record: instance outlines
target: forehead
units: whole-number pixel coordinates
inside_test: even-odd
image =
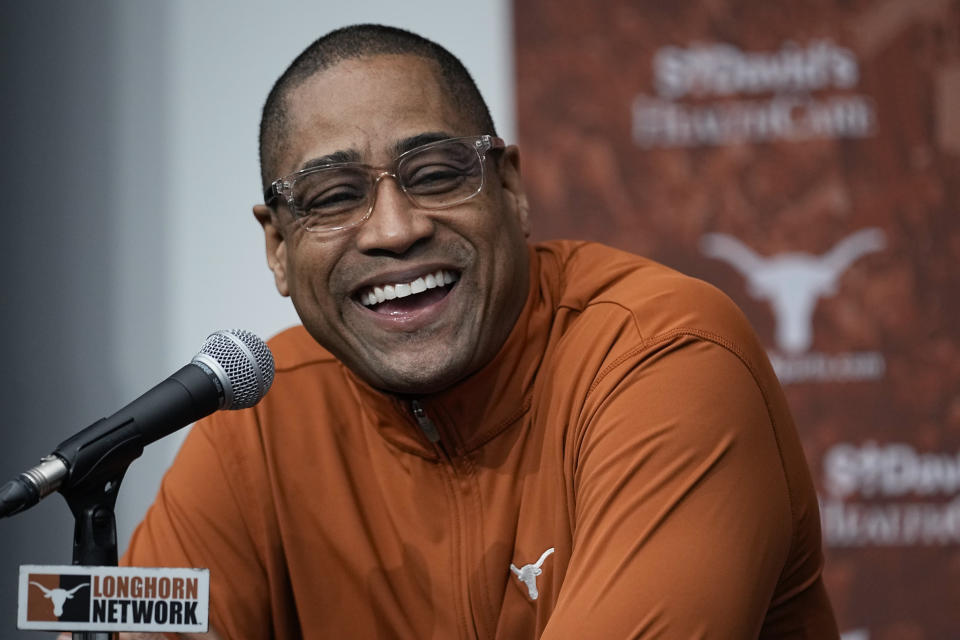
[[[279,156],[281,173],[293,172],[310,160],[339,151],[354,151],[366,162],[384,162],[390,159],[397,141],[427,132],[444,132],[454,136],[475,134],[464,116],[446,91],[437,63],[430,59],[408,55],[378,55],[344,61],[315,74],[290,91],[286,99],[287,121],[284,147]]]

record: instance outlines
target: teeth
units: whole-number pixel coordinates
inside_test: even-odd
[[[360,293],[360,301],[366,306],[372,306],[385,301],[420,293],[430,289],[451,284],[457,281],[458,277],[456,273],[441,269],[435,272],[406,283],[399,283],[375,286]]]

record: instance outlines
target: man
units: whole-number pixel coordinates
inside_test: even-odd
[[[129,564],[210,567],[212,624],[220,638],[834,638],[838,635],[820,577],[822,560],[816,497],[782,393],[761,348],[741,314],[715,289],[641,258],[592,244],[564,242],[528,245],[528,206],[519,177],[519,151],[498,139],[487,110],[467,71],[445,50],[408,32],[366,24],[332,32],[307,49],[277,82],[265,106],[260,135],[265,204],[255,206],[278,291],[292,300],[303,323],[271,340],[278,370],[271,394],[254,410],[212,416],[193,429],[125,557]]]

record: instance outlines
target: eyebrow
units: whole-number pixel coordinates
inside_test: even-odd
[[[450,133],[439,131],[435,131],[418,134],[401,140],[395,143],[393,150],[395,155],[399,155],[414,148],[430,143],[448,139],[452,137]]]
[[[323,156],[311,159],[303,163],[299,170],[304,170],[316,167],[330,164],[350,162],[360,162],[361,160],[359,152],[353,149],[347,150],[339,150]]]
[[[451,138],[451,134],[447,132],[436,131],[422,133],[399,140],[393,146],[393,154],[397,156],[407,151],[423,145]],[[358,163],[362,162],[360,152],[354,149],[347,149],[333,152],[329,154],[308,160],[301,165],[300,171],[331,164],[353,162]]]

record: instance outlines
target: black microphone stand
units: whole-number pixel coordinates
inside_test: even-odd
[[[118,557],[115,506],[120,485],[130,463],[142,454],[143,445],[139,436],[123,435],[123,431],[101,419],[87,430],[103,430],[110,436],[96,440],[98,446],[86,446],[80,434],[61,443],[55,452],[65,459],[75,461],[70,473],[75,482],[60,490],[75,518],[72,564],[84,566],[118,566]],[[110,632],[81,632],[73,632],[73,640],[117,640],[117,634]]]
[[[117,536],[115,514],[115,505],[120,484],[128,466],[128,461],[118,471],[114,469],[109,478],[95,477],[84,483],[61,492],[66,500],[75,518],[72,564],[84,566],[117,566],[118,562]],[[72,634],[73,640],[117,640],[117,634],[110,632],[79,631]]]

